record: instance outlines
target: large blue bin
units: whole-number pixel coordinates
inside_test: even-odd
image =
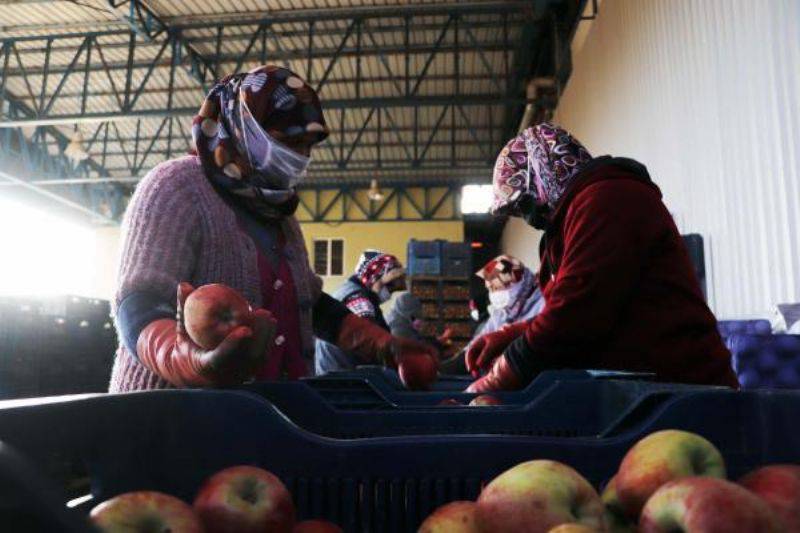
[[[718,329],[724,340],[734,335],[745,334],[766,335],[771,334],[771,325],[769,321],[765,319],[751,319],[749,320],[724,320],[718,321]]]
[[[321,393],[301,382],[269,382],[248,385],[246,390],[267,399],[296,425],[318,435],[344,439],[410,435],[482,434],[576,437],[603,436],[632,425],[657,406],[680,394],[690,394],[711,389],[711,387],[691,386],[624,380],[559,379],[540,389],[538,394],[532,394],[527,403],[485,407],[420,405],[380,409],[340,409],[330,404]]]
[[[472,378],[461,376],[444,376],[439,380],[442,384],[430,391],[410,391],[404,388],[394,371],[370,367],[354,371],[338,372],[301,380],[316,390],[332,405],[340,409],[379,409],[436,406],[444,400],[453,399],[465,405],[477,395],[463,392],[470,382]],[[595,370],[568,370],[545,371],[540,374],[526,387],[518,391],[503,391],[491,393],[507,405],[518,405],[525,404],[559,380],[637,379],[639,380],[651,378],[651,374]]]
[[[800,388],[800,335],[734,335],[729,338],[727,343],[732,355],[734,369],[743,388],[749,389],[760,388]]]
[[[165,491],[191,502],[203,480],[217,470],[242,463],[261,466],[277,474],[291,490],[300,518],[323,517],[342,525],[348,532],[411,532],[434,507],[452,500],[476,498],[482,484],[511,466],[527,460],[545,458],[566,462],[598,486],[612,477],[625,453],[636,441],[654,430],[676,428],[697,432],[718,446],[726,460],[731,479],[765,463],[800,462],[800,433],[794,423],[800,407],[800,394],[792,391],[748,391],[712,390],[677,396],[655,407],[632,425],[601,437],[580,438],[476,435],[387,437],[344,441],[319,437],[297,428],[266,400],[245,392],[180,390],[99,396],[40,405],[0,406],[0,438],[27,454],[50,475],[64,480],[64,474],[89,476],[94,499],[85,506],[126,491],[146,489]]]

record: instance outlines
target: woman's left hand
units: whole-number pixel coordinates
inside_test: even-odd
[[[468,393],[482,393],[496,391],[516,390],[522,388],[522,382],[510,365],[505,355],[502,355],[495,359],[493,364],[487,374],[473,382],[465,391]]]

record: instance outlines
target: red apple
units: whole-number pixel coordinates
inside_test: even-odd
[[[442,400],[436,405],[443,406],[462,406],[463,404],[457,400],[452,398],[447,398]]]
[[[782,521],[785,528],[785,533],[800,533],[800,466],[783,464],[765,466],[748,474],[738,482],[743,486],[760,497]]]
[[[615,485],[619,500],[628,517],[632,520],[638,520],[639,513],[647,500],[659,487],[670,481],[684,477],[695,476],[707,476],[721,478],[726,476],[723,457],[713,444],[697,434],[678,430],[665,430],[650,434],[634,445],[625,455],[616,478]]]
[[[477,501],[477,518],[483,531],[545,533],[554,527],[566,523],[577,523],[601,530],[605,528],[603,506],[599,496],[589,482],[569,466],[551,460],[535,460],[520,464],[506,471],[492,481],[484,488]]]
[[[194,502],[194,508],[209,533],[260,533],[267,531],[278,533],[290,533],[295,525],[295,513],[290,493],[279,479],[268,471],[252,466],[236,466],[219,471],[204,482]]]
[[[614,476],[606,485],[601,495],[601,499],[605,507],[605,514],[607,527],[609,533],[636,533],[636,524],[628,519],[620,503],[616,489],[616,476]]]
[[[401,380],[408,389],[415,390],[428,390],[432,384],[436,381],[438,374],[438,370],[436,362],[432,356],[425,354],[406,356],[401,359],[398,366],[398,372]]]
[[[426,519],[419,528],[418,533],[480,533],[476,520],[476,503],[469,501],[455,501],[440,507],[430,515]]]
[[[548,533],[603,533],[599,529],[580,524],[574,523],[567,523],[555,527],[549,530]]]
[[[201,347],[207,350],[213,350],[236,328],[243,325],[249,325],[251,309],[246,299],[233,289],[223,284],[208,284],[200,287],[191,292],[187,298],[183,307],[184,323],[186,331],[192,340]]]
[[[740,486],[726,480],[708,477],[687,477],[667,483],[657,490],[647,502],[642,512],[639,527],[640,533],[671,533],[675,532],[698,533],[777,533],[784,530],[768,505],[757,496]]]
[[[330,522],[322,520],[306,520],[295,525],[292,533],[343,533],[343,530],[338,526]]]
[[[169,495],[152,491],[141,491],[122,494],[95,506],[90,513],[90,518],[94,525],[103,533],[146,533],[168,531],[172,533],[204,533],[203,525],[190,506],[179,499]]]
[[[486,394],[482,394],[473,398],[468,405],[473,406],[492,406],[503,405],[502,401],[495,397],[491,395]]]

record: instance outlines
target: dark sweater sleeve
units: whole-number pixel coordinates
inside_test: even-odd
[[[330,343],[335,344],[338,338],[342,323],[347,315],[352,314],[345,305],[328,294],[323,292],[312,309],[312,315],[314,334],[319,338]]]
[[[167,318],[175,318],[176,314],[175,305],[165,301],[157,294],[145,291],[137,291],[131,293],[120,302],[115,317],[115,323],[120,339],[131,354],[138,358],[136,350],[138,338],[142,330],[150,323],[156,320]]]
[[[584,367],[595,364],[594,355],[620,325],[622,311],[639,282],[649,239],[643,221],[647,221],[650,204],[647,196],[608,183],[587,189],[577,196],[566,214],[563,227],[564,247],[555,279],[551,281],[544,310],[533,319],[523,339],[517,341],[515,347],[519,354],[527,353],[531,368]],[[523,371],[526,364],[516,363]]]

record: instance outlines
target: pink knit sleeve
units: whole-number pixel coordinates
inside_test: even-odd
[[[194,197],[193,180],[199,179],[194,165],[187,165],[185,160],[172,160],[157,166],[139,183],[126,212],[122,230],[123,242],[118,271],[115,307],[130,293],[136,291],[147,291],[158,295],[171,302],[175,299],[177,284],[182,281],[191,281],[200,241],[201,217]]]

